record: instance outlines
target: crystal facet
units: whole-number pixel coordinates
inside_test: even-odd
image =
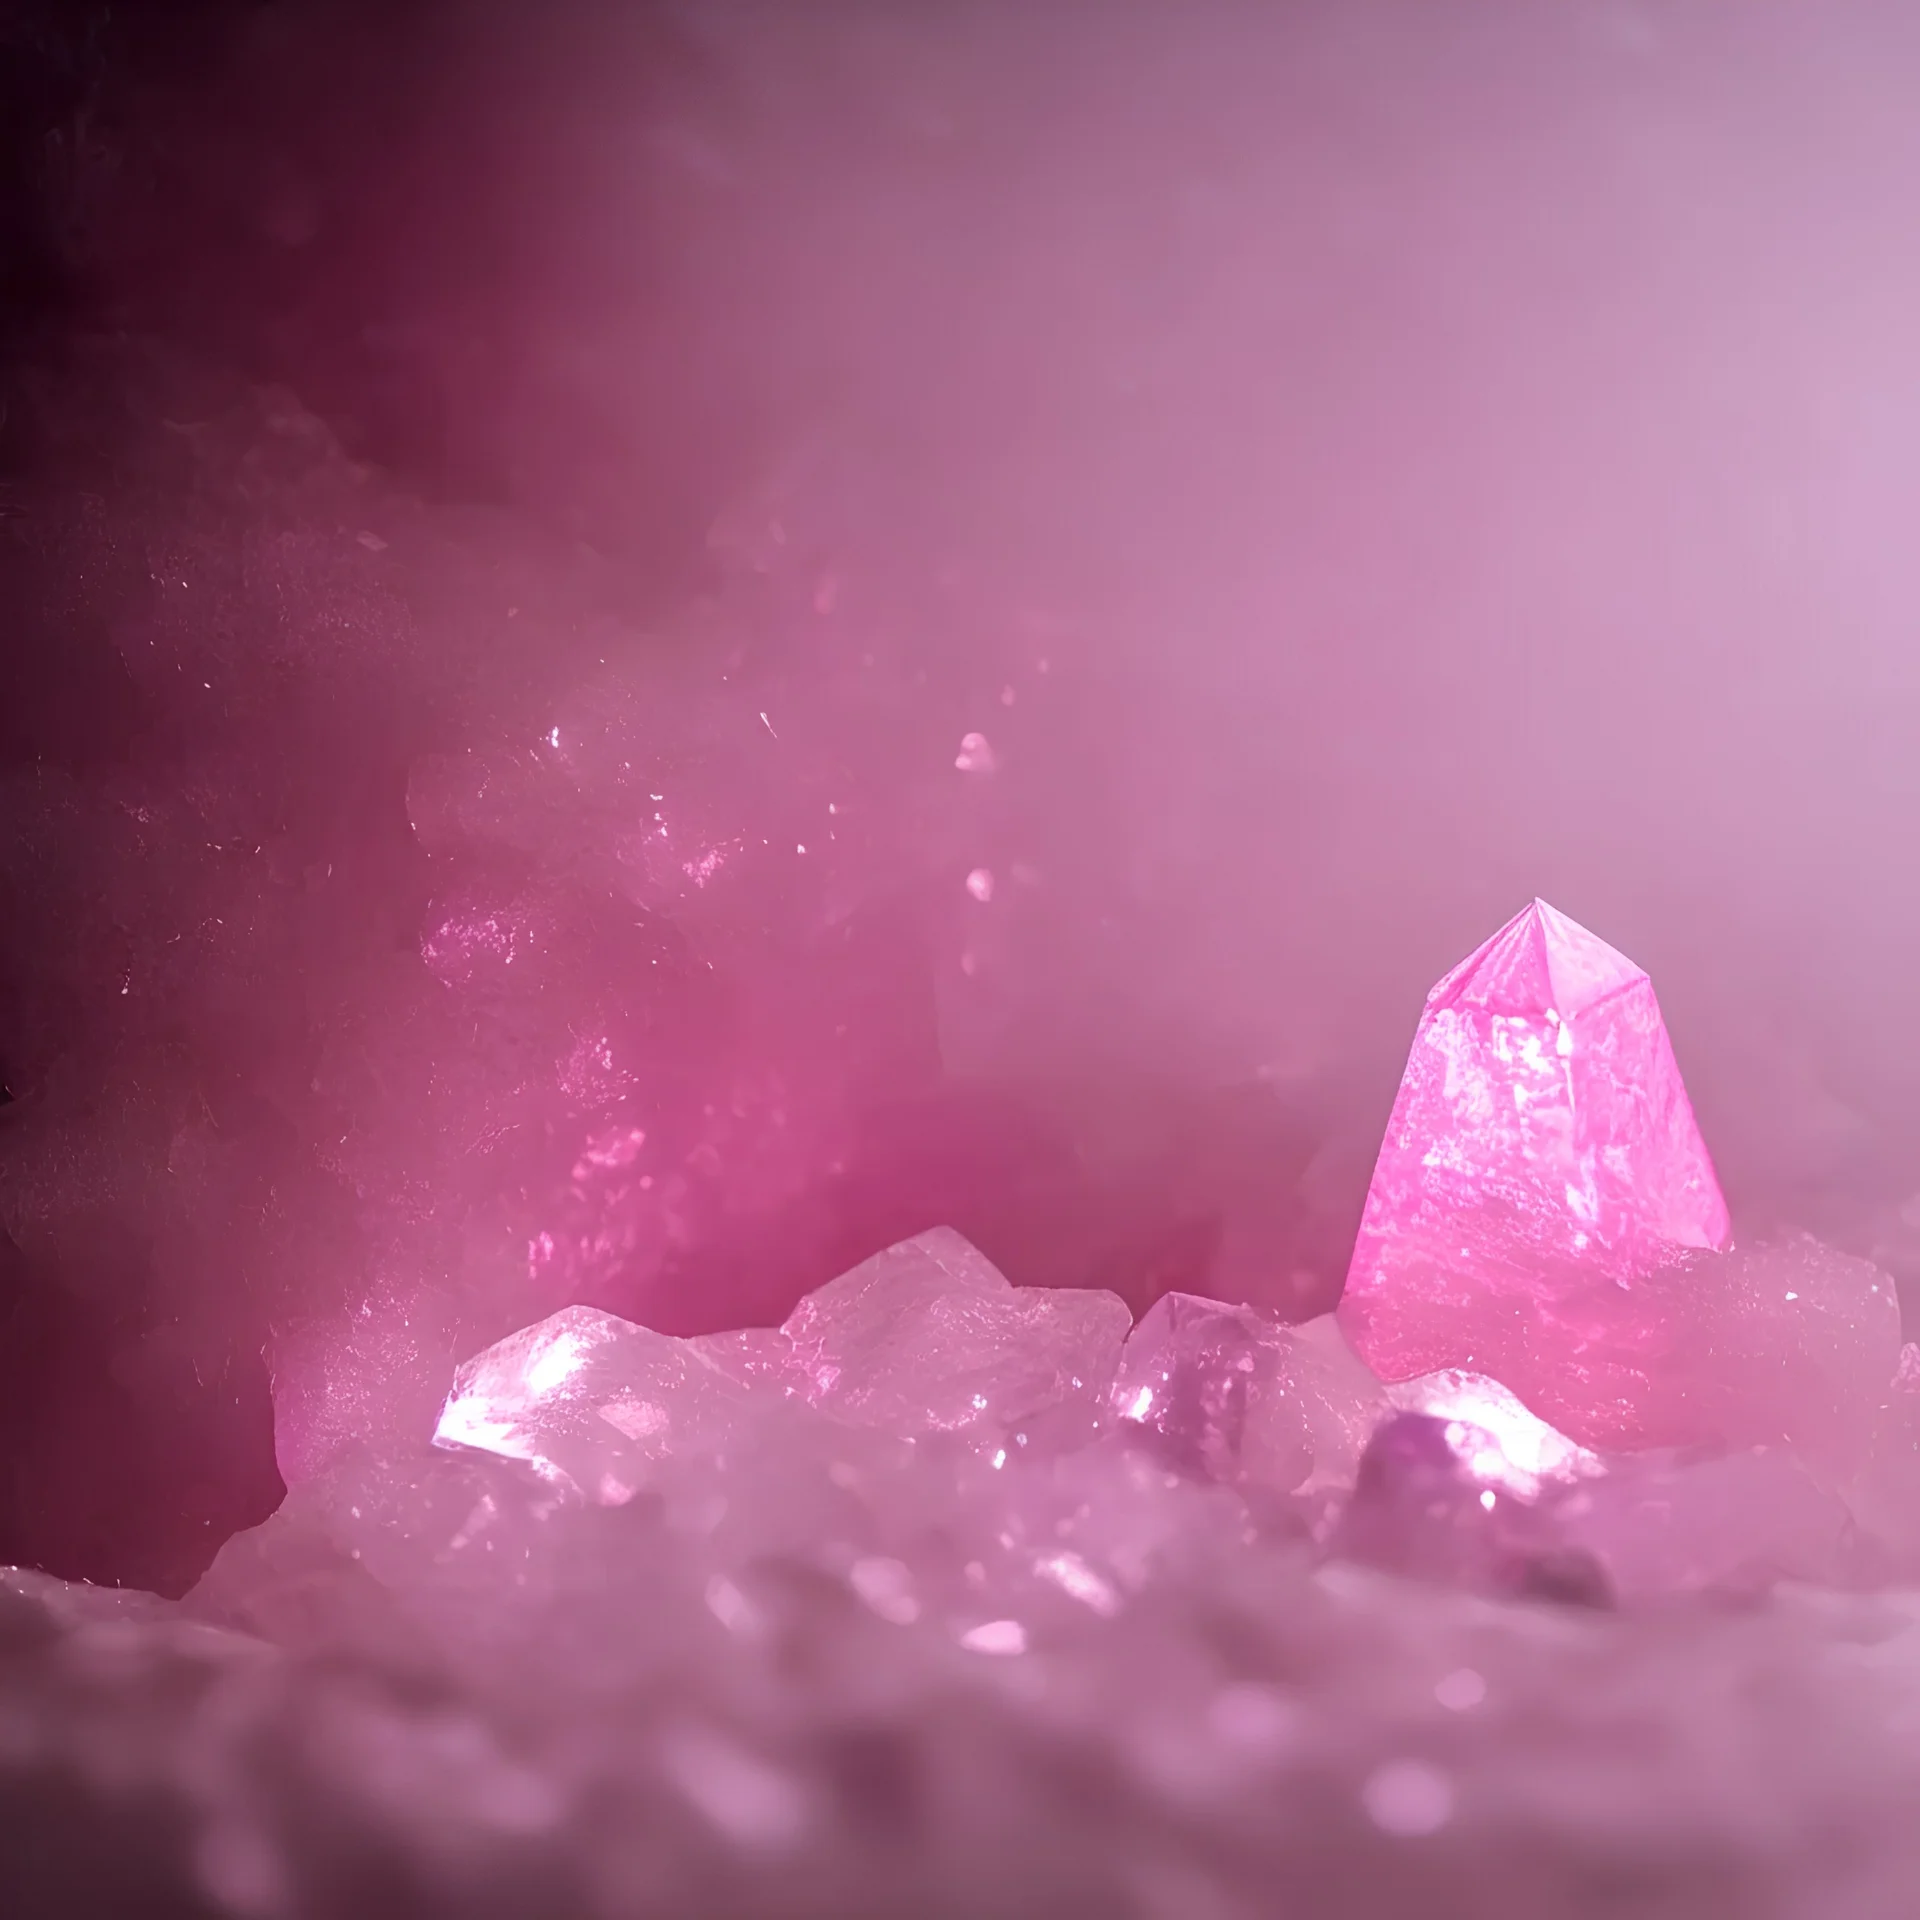
[[[1548,1484],[1583,1478],[1602,1470],[1601,1460],[1541,1420],[1501,1383],[1484,1377],[1451,1370],[1397,1384],[1387,1390],[1386,1399],[1395,1410],[1421,1414],[1447,1422],[1456,1451],[1466,1448],[1468,1473],[1479,1482],[1532,1499]]]
[[[1728,1238],[1728,1216],[1647,976],[1622,955],[1538,900],[1441,981],[1427,999],[1373,1177],[1339,1315],[1357,1350],[1381,1376],[1394,1381],[1455,1367],[1494,1376],[1529,1398],[1523,1379],[1553,1361],[1578,1333],[1566,1318],[1596,1286],[1630,1287],[1685,1248],[1718,1249]]]
[[[1350,1351],[1330,1315],[1304,1326],[1287,1326],[1259,1309],[1172,1292],[1156,1302],[1130,1334],[1110,1398],[1117,1417],[1158,1434],[1176,1464],[1226,1480],[1245,1479],[1288,1490],[1350,1480],[1367,1436],[1385,1409],[1378,1383]]]
[[[807,1296],[784,1323],[803,1391],[814,1404],[842,1421],[883,1426],[900,1433],[985,1427],[1006,1429],[1074,1402],[1090,1409],[1105,1396],[1132,1318],[1117,1295],[1086,1289],[1015,1288],[972,1246],[951,1229],[939,1228],[888,1249]]]
[[[1507,1485],[1507,1463],[1497,1436],[1459,1421],[1411,1411],[1394,1413],[1375,1431],[1362,1459],[1353,1495],[1339,1515],[1330,1543],[1335,1554],[1398,1573],[1499,1594],[1595,1605],[1607,1603],[1611,1593],[1607,1575],[1591,1550],[1562,1538],[1550,1509]]]
[[[1096,1291],[1015,1288],[977,1250],[950,1229],[936,1229],[875,1256],[805,1298],[782,1327],[676,1339],[592,1308],[572,1306],[502,1340],[460,1366],[434,1435],[440,1446],[474,1448],[526,1462],[547,1477],[611,1505],[632,1497],[654,1462],[729,1441],[802,1402],[840,1422],[904,1435],[967,1429],[1000,1436],[1043,1420],[1089,1431],[1111,1383],[1131,1316],[1116,1295]]]
[[[675,1450],[713,1443],[742,1415],[755,1384],[747,1350],[738,1334],[679,1340],[597,1310],[576,1305],[507,1337],[460,1366],[433,1438],[442,1447],[470,1447],[526,1462],[542,1474],[606,1504],[618,1504],[635,1492],[643,1464]],[[777,1381],[769,1398],[783,1397]]]

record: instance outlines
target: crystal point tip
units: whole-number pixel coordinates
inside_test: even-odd
[[[1645,971],[1590,931],[1543,900],[1536,898],[1435,985],[1428,997],[1427,1008],[1466,1007],[1506,1015],[1547,1014],[1569,1020],[1614,993],[1646,980]]]

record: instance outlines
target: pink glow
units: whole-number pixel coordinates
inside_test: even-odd
[[[1729,1236],[1728,1216],[1646,973],[1546,903],[1536,901],[1436,985],[1426,1002],[1371,1184],[1339,1314],[1353,1344],[1382,1377],[1392,1380],[1463,1366],[1511,1381],[1528,1371],[1543,1308],[1600,1280],[1627,1285],[1666,1264],[1680,1248],[1720,1248]]]

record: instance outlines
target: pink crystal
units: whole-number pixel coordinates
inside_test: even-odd
[[[1435,986],[1426,1003],[1373,1177],[1339,1315],[1358,1352],[1388,1381],[1456,1367],[1490,1375],[1523,1393],[1530,1356],[1552,1350],[1557,1310],[1601,1282],[1628,1286],[1668,1263],[1679,1249],[1723,1246],[1729,1218],[1647,975],[1617,952],[1538,900]]]
[[[1858,1470],[1899,1357],[1898,1307],[1891,1282],[1870,1265],[1803,1239],[1726,1252],[1727,1215],[1645,973],[1539,901],[1435,987],[1424,1012],[1375,1172],[1339,1316],[1360,1355],[1390,1382],[1455,1369],[1492,1378],[1577,1445],[1609,1452],[1666,1447],[1788,1448],[1835,1484]]]

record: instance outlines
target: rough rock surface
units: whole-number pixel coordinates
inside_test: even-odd
[[[1620,1612],[1478,1598],[1318,1559],[1300,1540],[1254,1534],[1240,1498],[1111,1448],[995,1473],[836,1425],[834,1446],[614,1509],[566,1504],[473,1456],[408,1463],[417,1489],[406,1518],[360,1506],[344,1483],[316,1527],[336,1548],[330,1569],[309,1553],[304,1590],[218,1598],[219,1568],[191,1609],[274,1630],[279,1647],[148,1604],[10,1575],[0,1618],[0,1893],[10,1914],[586,1915],[1003,1916],[1427,1912],[1457,1920],[1584,1920],[1593,1915],[1892,1919],[1907,1910],[1920,1856],[1909,1809],[1920,1784],[1920,1611],[1906,1595],[1851,1599],[1786,1588],[1757,1604]],[[721,1488],[754,1501],[751,1519],[719,1514]]]
[[[480,1915],[1050,1916],[1428,1912],[1458,1920],[1589,1920],[1593,1916],[1895,1920],[1920,1872],[1920,1602],[1879,1581],[1898,1552],[1867,1565],[1855,1516],[1783,1448],[1595,1457],[1543,1423],[1496,1382],[1452,1372],[1381,1388],[1324,1322],[1301,1327],[1189,1295],[1164,1300],[1127,1337],[1103,1295],[1028,1302],[959,1236],[941,1231],[891,1249],[808,1297],[783,1328],[679,1340],[585,1308],[555,1315],[461,1366],[433,1445],[378,1429],[333,1454],[264,1525],[234,1537],[183,1604],[9,1575],[0,1584],[0,1820],[0,1896],[9,1914]],[[1905,1403],[1888,1403],[1886,1485],[1902,1485]]]

